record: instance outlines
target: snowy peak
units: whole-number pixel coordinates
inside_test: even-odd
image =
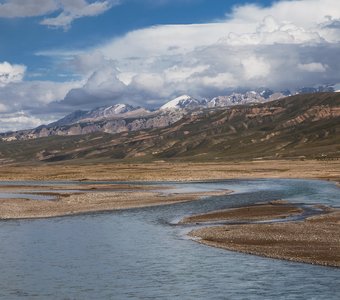
[[[251,91],[244,93],[233,93],[227,96],[219,96],[214,98],[209,101],[207,106],[211,108],[218,107],[225,107],[237,105],[244,105],[252,103],[263,103],[269,101],[277,100],[286,97],[285,93],[278,92],[280,93],[275,93],[267,89],[263,89],[265,90]]]
[[[187,95],[180,96],[166,103],[157,110],[151,111],[141,107],[134,107],[128,104],[116,104],[108,106],[99,107],[88,111],[76,111],[55,122],[47,125],[50,126],[63,126],[78,123],[103,121],[104,120],[124,119],[133,118],[148,117],[159,114],[163,117],[171,115],[182,116],[190,111],[198,109],[211,108],[228,107],[238,105],[244,105],[254,103],[263,103],[283,98],[295,94],[312,93],[330,91],[340,91],[340,84],[336,84],[334,85],[327,85],[316,87],[306,87],[294,92],[288,90],[279,92],[276,92],[268,88],[262,87],[254,90],[238,92],[234,92],[230,94],[216,97],[209,100],[199,100]]]
[[[114,104],[116,105],[105,107],[100,107],[95,109],[88,112],[86,117],[89,118],[108,118],[122,114],[132,111],[137,109],[127,104]]]
[[[193,109],[201,106],[202,105],[201,101],[198,100],[187,95],[183,95],[181,96],[176,98],[168,102],[162,106],[161,105],[160,110],[172,110],[189,109]]]

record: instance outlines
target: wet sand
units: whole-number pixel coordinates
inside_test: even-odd
[[[197,221],[203,220],[207,222],[225,221],[227,216],[231,221],[248,222],[243,224],[215,226],[193,230],[189,235],[199,242],[203,244],[228,250],[251,254],[260,256],[334,267],[340,267],[340,210],[324,207],[322,213],[305,219],[301,221],[275,222],[270,222],[271,218],[293,216],[298,211],[287,211],[288,207],[294,208],[293,204],[289,205],[275,204],[264,204],[257,207],[254,211],[252,206],[217,213],[202,215],[184,219],[184,223],[191,223]],[[251,223],[251,221],[269,221],[268,223]],[[260,208],[264,208],[262,215]],[[300,210],[296,206],[295,210]]]

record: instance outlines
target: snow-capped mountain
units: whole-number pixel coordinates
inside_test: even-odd
[[[112,118],[123,117],[130,117],[141,116],[150,113],[149,111],[143,108],[139,107],[134,107],[130,105],[126,104],[115,104],[115,105],[104,107],[100,107],[96,109],[89,111],[85,117],[86,118],[90,120],[108,119]]]
[[[261,90],[257,91],[252,91],[244,93],[233,93],[227,96],[219,96],[212,99],[206,104],[210,108],[220,107],[224,107],[238,105],[242,105],[252,103],[261,103],[275,100],[286,97],[287,95],[281,92],[279,93],[275,93],[269,90]]]
[[[168,102],[162,106],[161,105],[160,110],[167,110],[194,109],[200,107],[201,107],[206,103],[203,101],[201,101],[194,98],[190,96],[186,95],[182,95],[182,96],[176,98]]]
[[[183,95],[169,101],[157,109],[150,111],[141,107],[134,107],[128,104],[117,104],[101,107],[88,111],[83,111],[79,110],[72,113],[55,122],[32,129],[0,134],[0,141],[24,140],[56,135],[79,135],[97,132],[116,133],[143,130],[153,128],[161,128],[169,126],[177,122],[192,112],[199,113],[205,109],[218,109],[222,107],[231,107],[237,105],[245,105],[255,103],[264,103],[284,98],[288,96],[307,92],[311,93],[331,89],[332,91],[339,90],[340,84],[333,87],[327,86],[316,89],[312,88],[304,88],[299,91],[292,92],[288,91],[276,92],[266,88],[261,88],[243,93],[239,92],[235,92],[228,95],[220,96],[210,99],[197,99],[188,95]]]
[[[97,118],[115,116],[121,114],[123,114],[133,110],[135,110],[135,108],[129,105],[125,104],[118,104],[114,105],[106,107],[100,107],[89,112],[88,115],[89,118]]]

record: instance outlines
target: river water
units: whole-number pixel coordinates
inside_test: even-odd
[[[264,258],[212,248],[195,243],[186,237],[189,227],[174,225],[176,221],[189,214],[277,199],[284,199],[300,203],[320,203],[340,207],[339,189],[332,183],[320,181],[294,180],[227,180],[229,181],[180,184],[174,183],[179,192],[227,188],[236,191],[231,195],[207,198],[188,203],[107,213],[49,219],[6,221],[0,222],[0,299],[201,299],[340,299],[340,269]]]

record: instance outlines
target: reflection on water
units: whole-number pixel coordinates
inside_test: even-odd
[[[5,221],[0,223],[0,295],[2,299],[44,299],[48,298],[57,299],[340,299],[340,269],[330,268],[270,259],[231,252],[199,245],[185,237],[185,227],[172,226],[171,222],[185,215],[282,198],[297,202],[312,203],[318,202],[335,206],[340,204],[339,191],[332,183],[316,181],[292,180],[253,180],[251,181],[228,181],[215,183],[175,184],[180,189],[213,189],[228,188],[236,191],[232,195],[202,199],[198,201],[167,206],[135,209],[111,213],[38,220]]]

